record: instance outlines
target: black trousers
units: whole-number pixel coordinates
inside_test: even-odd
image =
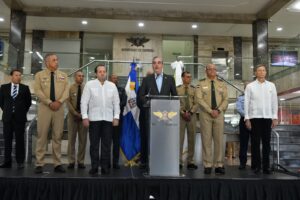
[[[89,128],[90,148],[90,152],[91,162],[92,168],[97,169],[101,164],[101,168],[108,168],[110,161],[111,145],[112,131],[112,122],[104,121],[91,121],[90,124]],[[100,158],[99,153],[99,149],[100,139],[101,141],[101,160],[98,158]]]
[[[246,165],[247,161],[247,156],[248,146],[250,134],[250,130],[247,129],[245,124],[244,117],[241,117],[239,123],[239,129],[240,135],[239,133],[240,141],[240,151],[239,153],[240,165]],[[251,164],[253,162],[252,160]]]
[[[264,169],[269,169],[270,167],[270,157],[269,159],[270,153],[270,147],[271,131],[272,119],[254,118],[255,119],[250,119],[252,128],[251,131],[251,144],[252,164],[252,168],[257,168],[261,169],[261,165]],[[260,141],[262,141],[262,163],[261,160]]]
[[[4,153],[4,163],[12,163],[12,155],[11,157],[12,150],[12,146],[13,136],[15,136],[15,143],[16,141],[15,147],[16,151],[15,152],[16,163],[24,163],[25,155],[25,144],[24,140],[25,124],[27,122],[23,122],[15,121],[14,117],[9,121],[5,121],[3,122],[4,142],[4,148],[5,146]]]
[[[113,165],[119,163],[120,147],[120,137],[122,129],[122,125],[123,119],[122,121],[122,116],[120,116],[119,125],[120,126],[114,126],[113,129],[112,141],[113,145],[113,160],[112,158]]]
[[[141,163],[144,164],[148,165],[149,147],[149,143],[148,145],[149,137],[150,126],[149,123],[149,112],[150,112],[148,108],[144,108],[140,114],[139,122],[140,126],[141,147]]]

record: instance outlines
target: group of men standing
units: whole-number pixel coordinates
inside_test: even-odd
[[[90,175],[98,174],[98,167],[101,166],[101,174],[108,174],[111,166],[111,144],[113,139],[113,168],[118,169],[121,114],[127,100],[125,90],[117,85],[117,76],[111,74],[110,81],[106,80],[106,67],[102,64],[95,68],[96,79],[83,84],[84,76],[80,70],[74,74],[74,83],[69,88],[67,75],[58,69],[58,57],[54,54],[47,54],[44,59],[46,68],[35,75],[34,90],[39,100],[37,124],[36,161],[35,173],[42,173],[49,131],[51,131],[54,171],[64,174],[65,170],[61,163],[61,145],[64,123],[64,102],[66,102],[69,111],[68,116],[68,168],[73,169],[76,164],[79,169],[85,169],[84,160],[87,138],[87,133],[89,131],[91,164]],[[183,84],[176,88],[175,81],[173,77],[163,73],[163,60],[159,57],[154,57],[152,61],[153,74],[146,75],[138,92],[137,103],[141,110],[141,168],[147,168],[148,158],[149,123],[145,123],[149,114],[149,102],[146,95],[178,95],[187,97],[180,99],[180,169],[184,165],[182,157],[185,132],[187,128],[188,148],[187,169],[197,169],[198,167],[194,162],[196,112],[199,112],[199,117],[202,141],[202,155],[205,174],[211,174],[213,167],[216,174],[225,174],[223,138],[224,130],[224,114],[228,105],[228,97],[226,84],[217,78],[217,70],[215,64],[208,64],[205,69],[207,78],[199,80],[199,84],[195,87],[191,85],[192,78],[190,73],[186,71],[182,73]],[[263,143],[263,173],[269,173],[270,134],[273,127],[277,125],[277,93],[274,84],[265,80],[266,70],[265,65],[259,65],[255,71],[257,79],[247,86],[245,92],[244,111],[240,123],[251,135],[252,168],[257,172],[261,169],[260,152],[260,137]],[[1,168],[10,168],[12,164],[11,155],[13,134],[15,134],[16,142],[16,157],[18,168],[24,168],[24,132],[27,113],[31,104],[31,96],[28,86],[21,84],[21,72],[14,69],[11,73],[12,79],[11,83],[2,85],[0,89],[0,106],[3,111],[5,150],[5,158]],[[243,144],[240,169],[245,168],[245,146],[248,140]],[[78,134],[78,147],[77,158],[75,154],[75,145]],[[101,159],[99,155],[99,145],[101,141]]]

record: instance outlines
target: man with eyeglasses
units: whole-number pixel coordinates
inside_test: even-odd
[[[223,145],[224,123],[224,114],[227,108],[228,104],[228,99],[227,88],[224,82],[223,82],[217,78],[217,73],[215,64],[208,64],[206,67],[206,74],[207,78],[200,80],[198,85],[196,89],[196,98],[200,108],[200,126],[202,142],[202,155],[203,159],[204,171],[205,174],[211,174],[212,167],[215,167],[215,174],[219,174],[221,175],[225,174],[224,161],[224,149]]]
[[[163,73],[163,61],[161,57],[155,56],[152,60],[152,67],[154,73],[144,78],[141,86],[138,93],[138,105],[142,106],[146,109],[142,109],[145,113],[143,115],[147,117],[144,132],[141,132],[141,162],[140,169],[147,169],[148,159],[148,146],[149,128],[148,117],[149,107],[149,103],[147,99],[146,100],[146,95],[160,95],[175,96],[177,95],[175,81],[173,77],[169,75]]]

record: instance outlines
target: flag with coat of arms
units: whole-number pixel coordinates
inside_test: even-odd
[[[137,64],[133,62],[134,63],[130,63],[131,69],[128,76],[128,80],[125,89],[127,96],[127,103],[124,109],[123,116],[122,132],[121,134],[120,145],[122,153],[126,160],[126,165],[135,165],[138,158],[140,154],[140,136],[139,121],[139,117],[140,111],[137,105],[136,99],[139,86],[137,76]]]

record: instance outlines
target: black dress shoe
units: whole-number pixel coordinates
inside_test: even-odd
[[[120,168],[119,164],[113,164],[113,169],[120,169]]]
[[[220,175],[224,175],[225,173],[225,168],[223,167],[219,167],[215,168],[215,174]]]
[[[12,164],[7,162],[4,162],[4,163],[0,165],[0,168],[11,168],[12,166]]]
[[[41,166],[37,166],[34,171],[36,174],[40,174],[43,173],[43,167]]]
[[[96,168],[91,168],[89,171],[90,176],[91,175],[95,175],[98,174],[98,169]]]
[[[66,173],[66,171],[63,167],[62,165],[59,165],[54,168],[54,172],[59,173]]]
[[[187,169],[191,170],[195,170],[198,169],[198,166],[192,163],[191,163],[187,165]]]
[[[182,169],[183,167],[183,165],[181,164],[179,164],[179,169]]]
[[[70,163],[67,168],[70,169],[74,169],[75,168],[75,164],[74,163]]]
[[[108,168],[101,168],[101,174],[104,175],[111,173],[110,172]]]
[[[210,167],[206,167],[208,168],[204,168],[204,174],[211,174],[212,168]]]
[[[263,169],[263,174],[271,174],[271,173],[270,169]]]
[[[80,163],[78,165],[78,169],[85,169],[86,168],[84,164]]]
[[[17,169],[23,169],[24,167],[24,163],[17,163]]]
[[[246,167],[246,165],[240,165],[238,169],[240,170],[244,170]]]

